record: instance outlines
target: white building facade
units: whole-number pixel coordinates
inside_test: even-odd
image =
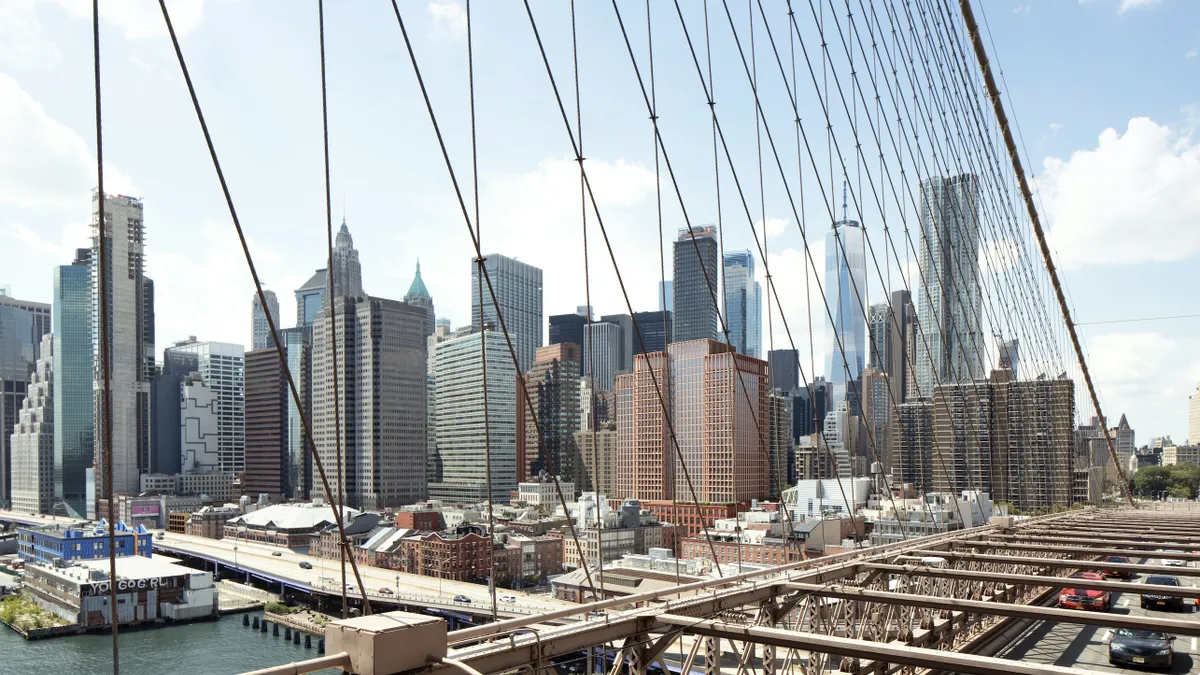
[[[42,339],[41,356],[37,362],[12,437],[11,469],[12,473],[12,509],[19,512],[34,514],[52,512],[54,499],[54,424],[52,354],[53,343],[51,334],[47,334]]]
[[[245,471],[245,370],[244,347],[237,344],[189,340],[175,344],[166,351],[196,354],[198,361],[198,371],[202,381],[211,391],[214,398],[217,423],[217,447],[218,457],[217,468],[222,471],[240,473]]]

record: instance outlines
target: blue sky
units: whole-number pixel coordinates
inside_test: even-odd
[[[1199,313],[1193,281],[1200,250],[1200,57],[1200,6],[1184,1],[1112,0],[1021,2],[980,2],[1020,128],[1076,316],[1082,322]],[[195,0],[169,4],[262,278],[281,298],[285,326],[293,324],[293,290],[324,262],[324,205],[315,1]],[[418,257],[439,313],[458,325],[468,322],[471,248],[389,2],[327,2],[331,163],[335,221],[344,213],[361,254],[367,292],[397,299],[407,290]],[[157,281],[159,349],[184,336],[247,343],[251,282],[154,0],[107,0],[102,25],[107,180],[114,189],[145,198],[149,273]],[[0,6],[0,281],[21,298],[50,300],[51,269],[87,243],[88,191],[95,182],[90,3],[77,0],[9,0]],[[584,296],[578,176],[570,146],[521,3],[473,3],[483,246],[546,269],[546,314],[572,311]],[[612,9],[608,2],[580,2],[578,23],[586,164],[635,310],[655,309],[659,262],[652,131]],[[749,226],[765,211],[771,267],[797,347],[806,354],[811,321],[820,373],[826,341],[822,310],[805,308],[803,241],[764,136],[764,189],[759,202],[753,99],[721,3],[709,2],[717,110],[752,212],[748,220],[723,166],[720,215],[727,249],[754,248]],[[1105,408],[1112,417],[1126,411],[1142,442],[1154,435],[1186,436],[1186,399],[1200,379],[1200,319],[1081,327]],[[654,3],[653,18],[659,124],[693,225],[718,220],[708,107],[672,3]],[[400,3],[460,180],[470,196],[470,156],[463,4],[454,0],[406,0]],[[814,234],[824,234],[830,208],[840,208],[840,168],[830,182],[822,110],[802,60],[799,66],[800,111],[822,175],[820,186],[801,151],[806,201],[797,213]],[[798,160],[792,111],[760,19],[755,20],[760,91],[770,128],[793,182]],[[568,5],[545,0],[532,3],[555,75],[574,117]],[[605,313],[626,311],[598,231],[590,229],[593,306]],[[858,218],[879,238],[881,220],[904,217],[893,204],[877,208],[862,170],[851,169]],[[644,78],[647,65],[644,3],[620,4]],[[671,239],[685,220],[663,167],[662,197],[669,277]],[[820,41],[807,3],[795,3],[797,20],[821,78]],[[854,153],[847,117],[830,83],[831,114],[842,151]],[[764,2],[773,35],[788,62],[785,4]],[[684,2],[686,24],[704,59],[702,4]],[[843,78],[849,72],[825,5],[831,60]],[[748,48],[748,5],[729,3],[744,48]],[[1048,368],[1057,358],[1032,346],[1029,358]],[[822,237],[810,236],[812,256],[824,267]],[[884,289],[872,271],[868,296],[877,301]],[[788,346],[776,315],[774,347]],[[879,263],[900,283],[895,259]]]

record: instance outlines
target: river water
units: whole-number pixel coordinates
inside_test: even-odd
[[[151,628],[124,631],[119,634],[120,672],[141,675],[228,675],[318,657],[315,637],[312,650],[294,644],[284,641],[282,627],[280,637],[243,627],[241,614],[234,614],[212,621],[178,625],[164,624]],[[0,623],[0,675],[34,675],[44,673],[56,675],[101,675],[112,671],[112,643],[110,634],[91,634],[27,641],[6,626]],[[322,674],[337,673],[325,669]]]

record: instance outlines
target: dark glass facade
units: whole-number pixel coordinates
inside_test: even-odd
[[[73,517],[85,517],[87,510],[87,493],[86,472],[92,466],[94,454],[92,297],[90,286],[90,249],[80,249],[73,264],[54,269],[52,315],[55,329],[53,337],[54,475],[55,500],[63,503]]]

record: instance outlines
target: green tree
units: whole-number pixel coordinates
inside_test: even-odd
[[[1153,498],[1168,487],[1170,475],[1169,467],[1153,466],[1147,466],[1138,470],[1133,476],[1134,491],[1139,496]]]

